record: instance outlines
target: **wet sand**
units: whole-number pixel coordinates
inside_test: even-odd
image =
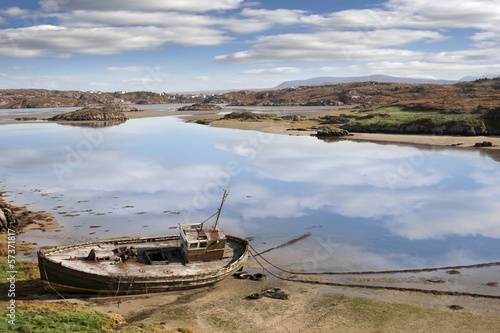
[[[495,332],[500,324],[500,300],[457,296],[448,296],[384,290],[367,290],[359,288],[334,287],[291,282],[270,277],[263,281],[242,280],[230,277],[212,286],[198,289],[149,295],[85,298],[72,297],[65,300],[71,303],[77,303],[88,308],[121,315],[131,324],[137,325],[143,323],[156,324],[169,329],[180,327],[194,327],[196,332],[330,332],[369,332],[373,331],[394,332],[469,332],[471,328],[483,332]],[[288,299],[276,299],[265,297],[258,299],[246,299],[248,295],[265,291],[273,288],[279,288],[288,295]],[[55,297],[44,295],[48,302],[56,302]],[[262,270],[248,269],[249,273],[262,272]]]

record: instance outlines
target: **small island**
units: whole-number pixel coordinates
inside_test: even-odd
[[[220,106],[212,104],[197,103],[189,106],[184,106],[178,109],[178,111],[219,111],[223,109]]]
[[[124,123],[128,118],[121,112],[125,111],[123,106],[114,107],[106,106],[108,107],[96,108],[85,108],[71,112],[60,114],[47,119],[47,120],[52,121],[123,121]]]

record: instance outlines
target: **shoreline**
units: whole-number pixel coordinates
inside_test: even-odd
[[[402,144],[421,145],[445,147],[455,147],[494,151],[500,151],[500,137],[496,136],[456,136],[416,134],[398,134],[376,133],[359,133],[351,132],[348,136],[340,137],[329,137],[332,141],[339,140],[350,140],[362,142],[370,142],[394,144]],[[290,130],[291,122],[271,122],[267,121],[253,122],[244,122],[236,120],[222,120],[211,123],[209,126],[215,127],[257,131],[274,134],[301,136],[310,136],[317,133],[312,130]],[[488,141],[493,143],[493,147],[474,147],[475,143]]]
[[[16,206],[6,202],[4,197],[5,191],[0,191],[0,231],[6,230],[8,229],[16,231],[16,233],[24,233],[35,230],[39,230],[43,231],[54,230],[60,228],[59,224],[52,214],[42,211],[35,212],[27,209],[26,206]]]
[[[455,136],[445,135],[411,134],[365,133],[350,132],[349,136],[327,138],[326,141],[345,140],[380,143],[397,144],[423,145],[441,147],[453,147],[474,149],[482,151],[500,151],[500,136]],[[176,116],[187,122],[193,122],[198,119],[213,120],[208,126],[223,128],[228,128],[244,130],[250,130],[273,134],[300,136],[310,136],[317,133],[313,130],[302,130],[292,129],[298,125],[288,121],[258,121],[218,120],[221,111],[182,111],[145,109],[141,111],[130,111],[122,112],[130,119],[135,119],[170,116]],[[285,108],[276,106],[276,110],[270,109],[266,111],[289,115],[293,114],[305,116],[332,115],[336,116],[346,111],[345,107],[293,107]],[[5,118],[0,125],[27,123],[39,123],[43,120],[16,121],[12,118]],[[242,111],[247,109],[252,112],[251,107],[225,107],[222,112]],[[485,142],[491,142],[494,147],[475,147],[476,143]],[[45,118],[56,115],[61,112],[49,111],[41,115]]]

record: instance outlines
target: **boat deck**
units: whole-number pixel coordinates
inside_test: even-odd
[[[226,241],[223,259],[206,262],[191,262],[185,265],[179,246],[179,238],[165,237],[159,237],[155,239],[134,239],[130,242],[98,242],[57,248],[49,251],[44,251],[44,257],[64,267],[75,270],[103,276],[116,277],[124,276],[129,277],[135,276],[148,278],[149,277],[184,276],[215,272],[228,267],[244,255],[245,245],[235,240]],[[133,246],[137,251],[137,257],[126,258],[123,254]],[[95,257],[91,254],[94,249]]]

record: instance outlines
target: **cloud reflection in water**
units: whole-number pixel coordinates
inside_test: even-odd
[[[221,188],[230,186],[231,193],[224,212],[225,228],[230,233],[256,237],[256,245],[274,246],[305,233],[312,225],[322,225],[308,239],[270,255],[280,257],[283,263],[299,264],[314,253],[319,238],[331,236],[336,252],[335,256],[327,258],[321,265],[368,267],[396,268],[421,266],[427,263],[461,264],[465,261],[497,259],[491,248],[500,244],[500,205],[496,199],[500,194],[500,164],[488,157],[462,149],[421,150],[415,147],[344,141],[328,143],[313,138],[272,135],[264,137],[257,132],[219,129],[183,123],[173,117],[132,120],[117,127],[98,129],[71,128],[49,124],[4,125],[0,134],[0,176],[7,189],[21,193],[19,203],[39,199],[34,208],[50,211],[59,204],[77,211],[91,209],[97,212],[110,212],[105,216],[83,215],[69,219],[57,216],[68,228],[76,224],[106,224],[111,232],[98,237],[164,234],[167,228],[185,220],[201,221],[212,214],[218,206]],[[68,152],[77,151],[89,134],[94,135],[95,141],[89,152],[73,165],[59,178],[54,171],[54,163],[67,164]],[[56,200],[48,196],[42,200],[30,191],[36,188],[52,192],[51,196],[64,195]],[[179,215],[164,215],[163,211],[181,211]],[[88,229],[82,228],[73,232],[88,234]]]

